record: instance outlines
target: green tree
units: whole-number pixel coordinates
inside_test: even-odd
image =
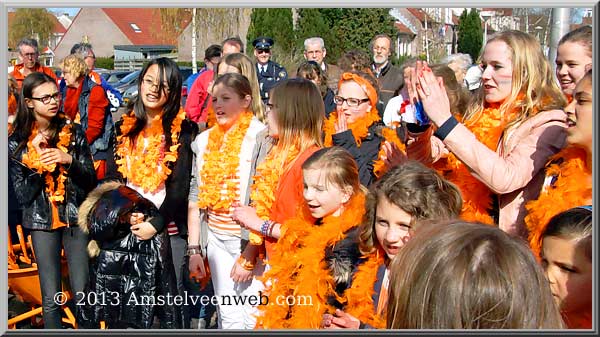
[[[247,36],[247,54],[253,59],[253,52],[252,41],[259,36],[267,36],[274,39],[274,45],[272,49],[273,60],[283,65],[289,71],[294,67],[294,57],[297,51],[296,44],[296,36],[293,27],[292,8],[256,8],[252,11],[250,24]]]
[[[48,45],[53,33],[55,21],[50,13],[44,8],[20,8],[15,11],[14,17],[8,30],[9,46],[15,49],[17,44],[22,38],[33,38],[39,41],[38,42],[40,52]]]
[[[459,19],[458,30],[458,40],[457,51],[461,53],[467,53],[472,57],[473,61],[477,60],[482,48],[483,40],[483,32],[482,25],[479,13],[476,9],[472,8],[468,14],[466,8],[462,13]]]

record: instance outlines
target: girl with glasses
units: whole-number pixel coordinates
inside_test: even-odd
[[[376,108],[378,97],[376,80],[369,73],[359,72],[347,72],[342,75],[339,83],[338,94],[333,98],[336,105],[336,111],[330,114],[324,125],[324,146],[341,146],[350,152],[358,163],[360,180],[364,186],[368,186],[387,171],[392,165],[393,157],[404,157],[405,145],[394,131],[385,127]]]
[[[88,278],[87,236],[77,226],[78,208],[88,193],[96,186],[96,178],[89,146],[84,133],[80,125],[72,122],[59,110],[61,98],[55,79],[43,73],[36,72],[29,75],[23,81],[21,102],[14,121],[14,128],[8,139],[9,161],[9,172],[17,201],[22,211],[22,226],[30,231],[38,269],[42,299],[42,307],[45,329],[61,329],[61,307],[55,300],[55,295],[62,291],[61,250],[63,245],[68,265],[68,275],[73,296],[83,291]]]

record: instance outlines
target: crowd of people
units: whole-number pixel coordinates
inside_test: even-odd
[[[412,58],[399,68],[391,64],[393,41],[386,35],[375,35],[370,45],[372,56],[358,49],[345,52],[336,66],[326,61],[325,42],[319,36],[304,40],[304,61],[290,77],[282,66],[270,60],[273,38],[257,37],[253,42],[255,61],[246,55],[240,38],[230,38],[205,50],[205,67],[188,85],[191,94],[182,106],[182,77],[174,60],[159,57],[145,64],[139,75],[138,95],[118,121],[112,122],[110,88],[94,73],[91,45],[77,45],[60,64],[63,76],[60,80],[37,62],[37,43],[29,38],[18,43],[22,65],[15,66],[9,88],[9,190],[19,222],[32,236],[42,295],[44,328],[62,328],[60,309],[54,295],[61,291],[61,251],[66,257],[73,305],[80,328],[184,329],[212,327],[231,329],[592,329],[592,28],[586,25],[566,34],[558,44],[555,72],[534,35],[514,30],[497,32],[486,41],[476,67],[468,55],[451,55],[438,65]],[[193,293],[211,297],[209,302],[189,304]]]

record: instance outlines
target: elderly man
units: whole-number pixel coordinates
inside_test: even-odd
[[[11,74],[17,82],[19,92],[20,91],[24,78],[28,75],[35,72],[43,72],[50,76],[56,80],[56,76],[51,68],[43,66],[39,63],[39,58],[38,43],[36,39],[25,38],[18,42],[17,48],[19,53],[18,56],[20,63],[15,65]]]
[[[269,95],[269,91],[281,81],[287,79],[288,75],[286,69],[282,66],[270,60],[271,54],[271,48],[274,44],[273,39],[268,37],[258,37],[253,42],[254,52],[257,62],[256,64],[257,68],[257,76],[260,88],[261,98],[266,105],[268,103]]]
[[[224,40],[221,45],[222,47],[222,57],[224,57],[230,54],[237,53],[244,53],[244,45],[242,41],[238,36],[233,36],[235,37],[230,37]]]
[[[390,37],[384,34],[374,36],[371,42],[371,48],[373,56],[372,70],[378,81],[379,87],[379,96],[380,104],[384,106],[379,113],[382,114],[388,102],[392,97],[397,96],[404,85],[404,80],[402,72],[397,68],[392,65],[389,59],[392,54],[392,41]]]
[[[304,41],[304,56],[307,61],[315,61],[321,68],[326,75],[327,79],[327,86],[336,94],[339,80],[341,76],[341,70],[337,65],[328,64],[323,60],[326,56],[326,49],[324,44],[324,40],[320,37],[312,37],[308,38]]]

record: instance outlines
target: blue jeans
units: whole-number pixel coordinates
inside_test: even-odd
[[[56,294],[62,291],[61,280],[61,262],[60,253],[63,246],[67,260],[69,273],[68,273],[72,294],[76,298],[76,294],[83,291],[88,280],[88,263],[89,259],[87,251],[88,237],[77,227],[69,227],[51,231],[31,230],[32,242],[37,264],[41,290],[44,326],[45,329],[61,329],[61,306],[55,300]],[[75,317],[78,313],[74,312]]]

